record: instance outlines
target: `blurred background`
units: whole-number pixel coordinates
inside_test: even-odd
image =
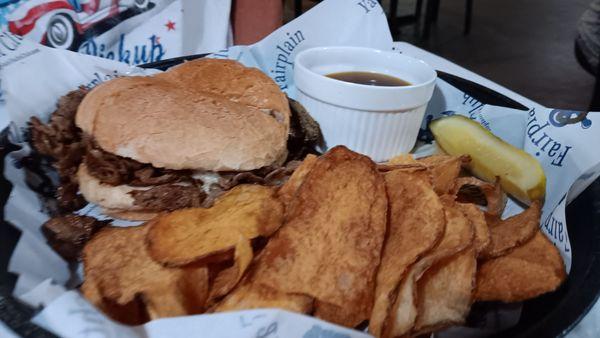
[[[575,41],[578,21],[590,4],[590,0],[421,0],[383,0],[382,5],[387,13],[395,41],[406,41],[454,62],[541,104],[550,107],[587,110],[592,100],[595,78],[580,65],[575,56]],[[292,20],[297,14],[310,8],[319,2],[314,0],[284,0],[284,22]],[[470,29],[465,33],[465,19],[468,15],[469,2],[471,4]]]

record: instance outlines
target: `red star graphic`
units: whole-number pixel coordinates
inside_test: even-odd
[[[170,20],[164,25],[166,26],[168,31],[175,30],[175,22],[173,22]]]

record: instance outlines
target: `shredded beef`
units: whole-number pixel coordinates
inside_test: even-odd
[[[90,175],[98,178],[101,182],[112,185],[120,185],[128,179],[132,170],[136,170],[142,167],[138,162],[132,160],[128,160],[109,153],[105,152],[90,145],[88,145],[86,154],[84,158],[84,162]]]
[[[92,236],[97,231],[108,223],[107,221],[99,221],[92,217],[69,214],[70,215],[61,216],[52,218],[43,224],[42,231],[51,247],[60,255],[68,261],[75,261],[80,258],[81,251],[86,243]]]
[[[134,178],[130,181],[130,185],[157,185],[161,184],[179,182],[190,181],[191,173],[188,171],[178,171],[162,169],[158,169],[151,166],[147,166],[143,168],[138,170],[133,173]]]
[[[102,150],[89,141],[84,161],[89,173],[104,183],[112,185],[119,185],[126,184],[134,186],[149,186],[170,183],[190,181],[191,172],[186,170],[171,170],[160,168],[156,168],[149,164],[144,164],[131,159],[112,154]]]
[[[206,194],[196,186],[186,186],[171,184],[166,184],[153,187],[147,190],[138,190],[130,193],[134,199],[134,204],[148,210],[163,210],[172,211],[177,209],[193,207],[200,207],[206,198]]]
[[[62,212],[67,212],[79,209],[86,203],[78,193],[78,184],[75,174],[85,152],[85,147],[81,139],[81,131],[75,126],[74,118],[78,107],[86,92],[82,90],[76,90],[69,93],[61,98],[57,105],[57,109],[52,113],[48,124],[44,124],[36,117],[32,117],[30,121],[30,143],[37,152],[52,159],[54,168],[58,171],[60,185],[57,191],[58,205]]]
[[[173,210],[184,207],[203,206],[210,206],[216,197],[223,192],[241,184],[282,185],[291,174],[297,165],[296,160],[302,159],[307,153],[316,153],[315,147],[322,145],[322,136],[318,125],[298,102],[290,100],[290,107],[292,111],[288,144],[289,155],[285,166],[271,166],[245,172],[218,173],[220,177],[216,183],[206,188],[207,194],[198,188],[203,182],[192,177],[193,173],[188,170],[171,170],[159,168],[106,152],[99,147],[76,126],[74,121],[77,108],[86,93],[83,89],[68,93],[59,100],[56,111],[52,113],[49,123],[45,124],[35,117],[30,120],[30,141],[32,146],[38,153],[51,159],[53,166],[58,172],[60,185],[56,191],[58,203],[61,212],[69,212],[82,208],[86,202],[79,193],[76,175],[79,164],[85,163],[90,174],[106,184],[114,185],[151,186],[149,190],[132,192],[135,205],[154,210]]]
[[[84,207],[88,203],[79,192],[79,185],[75,182],[69,181],[67,182],[62,182],[56,191],[56,195],[59,209],[65,211],[73,211],[78,210]]]
[[[291,113],[290,122],[290,131],[287,144],[288,154],[287,161],[297,160],[301,160],[308,154],[318,154],[317,148],[324,146],[324,140],[319,125],[299,102],[288,98]]]
[[[218,184],[223,190],[228,190],[240,184],[264,184],[264,178],[261,177],[252,172],[240,172],[242,173],[221,174]]]
[[[269,185],[273,186],[277,186],[281,185],[286,182],[293,173],[299,166],[303,162],[300,160],[293,160],[286,163],[285,166],[276,168],[268,173],[265,177],[265,182]]]
[[[69,93],[59,99],[56,110],[51,115],[49,123],[45,125],[36,117],[31,117],[31,138],[32,144],[36,150],[42,154],[53,158],[59,160],[81,147],[81,138],[80,131],[76,126],[74,120],[77,108],[86,94],[84,90],[77,90]],[[79,151],[80,156],[83,150]]]
[[[271,166],[265,167],[252,171],[236,173],[220,173],[219,185],[224,190],[228,190],[240,184],[257,184],[273,186],[278,186],[284,183],[298,166],[301,161],[290,161],[284,166]]]
[[[198,184],[198,180],[192,178],[192,172],[188,170],[171,170],[153,167],[149,164],[144,164],[131,159],[125,158],[106,152],[95,146],[90,142],[84,160],[90,174],[104,183],[115,185],[127,184],[134,186],[151,186],[184,182]],[[297,165],[298,161],[290,161],[284,166],[268,166],[256,170],[243,172],[225,172],[219,173],[220,177],[218,184],[222,190],[228,190],[239,184],[281,185],[293,171]]]

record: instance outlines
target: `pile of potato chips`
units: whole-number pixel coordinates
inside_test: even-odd
[[[463,323],[474,301],[521,301],[556,289],[566,277],[563,262],[557,250],[539,230],[540,202],[534,202],[522,213],[504,220],[500,219],[506,198],[499,185],[464,176],[463,165],[469,158],[438,155],[416,160],[409,156],[400,156],[382,165],[343,147],[336,147],[319,157],[309,155],[286,183],[279,188],[242,184],[222,196],[211,209],[193,208],[163,214],[141,226],[124,228],[108,227],[98,232],[83,250],[85,279],[81,289],[86,297],[113,319],[128,324],[139,324],[155,318],[267,307],[305,313],[348,327],[359,327],[368,322],[368,331],[378,337],[412,336]]]

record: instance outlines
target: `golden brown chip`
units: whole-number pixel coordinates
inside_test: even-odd
[[[514,302],[526,300],[557,289],[566,277],[565,267],[561,256],[556,248],[539,229],[532,239],[526,243],[516,248],[506,255],[483,262],[478,268],[475,298],[479,301],[491,301]]]
[[[456,206],[452,196],[445,195],[441,197],[446,220],[446,227],[442,238],[438,245],[432,249],[429,253],[410,267],[409,271],[398,289],[398,296],[390,311],[389,316],[384,328],[384,337],[391,337],[406,335],[414,326],[417,314],[417,308],[415,299],[416,291],[416,284],[424,273],[433,265],[441,260],[454,255],[472,245],[474,235],[474,231],[470,222]]]
[[[390,171],[400,169],[407,171],[415,171],[419,169],[427,169],[428,178],[432,184],[434,190],[440,195],[449,193],[454,186],[455,179],[459,176],[463,164],[469,157],[460,156],[438,155],[433,155],[416,160],[409,154],[401,154],[391,159],[387,162],[379,165],[379,171]]]
[[[103,297],[97,287],[97,286],[92,283],[84,283],[80,290],[85,298],[110,318],[118,322],[128,325],[141,325],[150,320],[144,305],[138,297],[131,301],[123,305],[117,303]]]
[[[269,236],[278,229],[283,220],[283,204],[276,198],[273,188],[257,185],[238,185],[217,200],[212,208],[197,208],[183,209],[159,216],[153,220],[146,238],[149,253],[154,260],[168,266],[180,266],[231,250],[238,242],[240,234],[248,240],[261,236]]]
[[[240,235],[239,240],[235,248],[234,265],[219,272],[212,283],[211,290],[207,302],[209,304],[211,304],[217,299],[227,294],[238,284],[251,262],[254,256],[252,247],[250,241]]]
[[[446,221],[446,225],[445,232],[440,242],[428,256],[436,259],[436,261],[443,258],[448,257],[466,248],[472,244],[474,237],[474,229],[471,223],[457,206],[458,203],[454,201],[453,197],[449,195],[440,196],[440,199],[444,207],[444,213]]]
[[[288,209],[285,224],[270,240],[257,260],[253,282],[264,285],[287,294],[306,294],[322,302],[351,309],[350,317],[362,321],[367,319],[371,311],[376,272],[379,265],[386,227],[387,201],[384,182],[375,165],[369,158],[351,151],[344,147],[338,146],[319,158],[305,179]],[[326,320],[335,319],[322,317]]]
[[[316,299],[315,298],[314,307],[315,311],[312,315],[316,317],[325,319],[329,322],[348,327],[355,327],[364,321],[364,318],[358,313],[351,308],[343,306],[338,306],[330,303],[322,302]]]
[[[369,331],[376,336],[380,336],[385,321],[396,296],[395,291],[410,265],[414,263],[417,259],[436,245],[444,233],[445,222],[444,209],[441,201],[428,182],[420,177],[399,170],[389,172],[384,175],[389,199],[389,223],[387,237],[377,278],[375,301],[369,324]]]
[[[202,313],[204,311],[209,289],[209,273],[207,267],[199,267],[190,266],[179,268],[181,277],[176,279],[172,279],[172,282],[156,280],[155,282],[161,285],[155,285],[140,294],[141,299],[145,305],[150,319]]]
[[[489,226],[491,243],[481,252],[481,257],[487,259],[501,256],[505,254],[515,247],[520,245],[531,239],[539,228],[541,212],[541,205],[539,201],[534,201],[526,210],[519,214],[503,220],[495,216],[487,216],[486,220]]]
[[[161,265],[152,260],[148,254],[144,244],[144,238],[147,232],[148,225],[124,228],[108,227],[101,230],[87,243],[83,251],[84,271],[85,278],[82,288],[95,304],[100,298],[112,301],[119,305],[126,305],[135,303],[138,298],[143,304],[147,313],[151,319],[184,315],[202,312],[208,292],[208,270],[204,267],[169,268]]]
[[[476,205],[468,203],[458,203],[456,204],[463,213],[470,221],[473,226],[474,230],[474,241],[473,245],[477,255],[485,249],[490,243],[490,231],[487,223],[485,217],[484,212],[480,209]]]
[[[464,158],[460,156],[437,155],[430,156],[418,159],[418,163],[425,164],[430,172],[432,179],[432,184],[435,191],[440,195],[449,193],[454,186],[455,179],[459,176],[464,160]]]
[[[415,160],[413,155],[408,153],[404,153],[396,156],[390,159],[386,162],[386,164],[393,165],[403,165],[418,164],[417,160]]]
[[[427,271],[417,283],[417,305],[418,313],[413,331],[414,335],[435,331],[453,325],[462,324],[465,320],[471,306],[477,266],[474,248],[469,248],[457,254],[441,261]]]
[[[401,336],[409,333],[414,325],[418,311],[415,300],[416,294],[416,281],[427,267],[426,264],[420,264],[418,262],[409,268],[397,288],[393,296],[389,311],[387,314],[386,320],[383,324],[381,330],[381,335],[377,335],[373,333],[376,337],[390,337]],[[370,324],[368,329],[371,331]]]
[[[286,183],[282,185],[278,192],[279,199],[287,206],[292,200],[296,192],[304,180],[306,176],[312,169],[317,160],[317,156],[310,154],[305,157],[305,158],[290,177]]]
[[[377,165],[378,171],[382,172],[386,172],[400,170],[409,173],[416,173],[423,174],[425,178],[429,181],[431,181],[430,175],[425,165],[417,163],[413,164],[395,164],[381,163]]]
[[[211,310],[211,312],[222,312],[261,308],[276,308],[299,313],[311,313],[313,306],[313,298],[305,295],[293,294],[286,294],[262,285],[252,284],[247,283],[243,280],[239,285]]]
[[[500,216],[503,212],[506,204],[507,198],[506,194],[503,191],[499,182],[494,183],[494,184],[486,182],[474,177],[458,177],[455,181],[451,194],[457,196],[457,200],[464,203],[473,203],[483,205],[487,205],[487,213],[496,216]],[[485,199],[485,203],[482,204],[480,200],[480,194],[482,194]]]
[[[457,156],[440,153],[441,154],[436,154],[424,157],[417,159],[418,162],[427,164],[429,166],[435,166],[440,165],[449,161],[453,161],[458,158],[463,166],[468,165],[471,161],[471,157],[468,155],[463,155]]]
[[[396,170],[402,170],[408,172],[420,171],[421,170],[425,171],[428,169],[425,165],[418,162],[414,158],[412,154],[401,154],[391,158],[388,162],[378,164],[378,169],[380,172],[384,172]],[[431,180],[428,177],[427,180]]]

